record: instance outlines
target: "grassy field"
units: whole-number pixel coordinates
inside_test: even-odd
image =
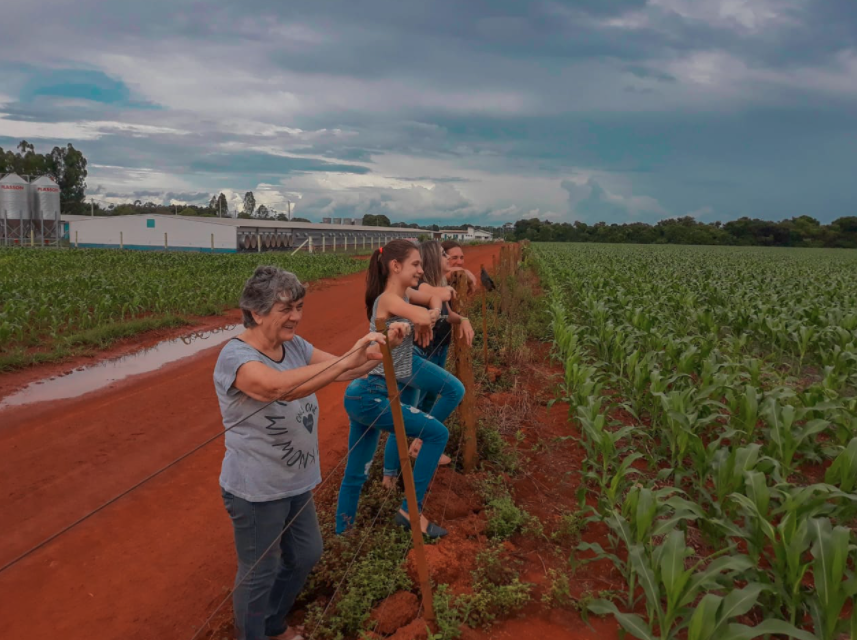
[[[0,371],[63,358],[84,348],[103,347],[116,339],[154,328],[184,324],[186,316],[217,314],[236,305],[243,284],[258,264],[275,264],[294,272],[304,281],[351,273],[365,269],[366,263],[345,255],[290,255],[270,252],[263,255],[214,255],[199,253],[140,252],[90,249],[80,250],[34,250],[17,248],[0,250]]]
[[[579,429],[586,452],[580,500],[591,508],[591,520],[609,527],[609,545],[581,544],[577,559],[609,558],[627,580],[623,597],[591,603],[592,612],[614,615],[623,628],[637,638],[711,640],[781,633],[804,639],[857,637],[855,521],[857,502],[857,251],[616,245],[536,244],[529,251],[548,297],[556,354],[565,371],[560,397],[570,403],[570,420]]]

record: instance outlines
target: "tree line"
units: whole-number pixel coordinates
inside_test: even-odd
[[[811,216],[804,215],[776,222],[745,217],[724,223],[719,222],[705,223],[688,216],[660,221],[653,225],[640,222],[617,224],[598,223],[591,225],[579,221],[572,223],[554,223],[533,218],[518,221],[514,224],[512,236],[515,240],[525,240],[544,242],[590,242],[613,243],[719,245],[799,247],[857,248],[857,216],[840,217],[829,224],[822,224]]]

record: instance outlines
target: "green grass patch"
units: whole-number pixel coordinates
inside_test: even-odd
[[[110,346],[121,339],[134,336],[152,330],[190,325],[190,320],[169,314],[163,317],[149,317],[114,323],[71,334],[45,351],[32,351],[19,347],[0,354],[0,373],[17,370],[41,364],[57,363],[78,356],[91,355]]]

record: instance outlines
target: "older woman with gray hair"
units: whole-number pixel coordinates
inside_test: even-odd
[[[321,556],[322,542],[311,491],[321,482],[318,444],[319,406],[314,392],[333,382],[360,378],[376,366],[381,356],[377,343],[385,342],[384,335],[372,332],[362,338],[341,358],[315,348],[295,333],[303,312],[305,289],[295,275],[273,266],[260,266],[245,284],[240,301],[245,331],[224,345],[214,371],[214,381],[224,425],[226,449],[220,477],[223,500],[233,524],[238,566],[233,602],[236,629],[241,640],[255,640],[268,637],[295,638],[301,637],[285,620],[308,575]],[[399,324],[388,332],[391,344],[399,344],[410,327]]]

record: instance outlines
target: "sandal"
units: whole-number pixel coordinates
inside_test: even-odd
[[[432,539],[438,539],[448,535],[448,531],[445,529],[433,523],[429,522],[426,531],[424,535]],[[411,525],[410,520],[399,512],[397,512],[394,518],[394,523],[409,531],[411,530]]]

